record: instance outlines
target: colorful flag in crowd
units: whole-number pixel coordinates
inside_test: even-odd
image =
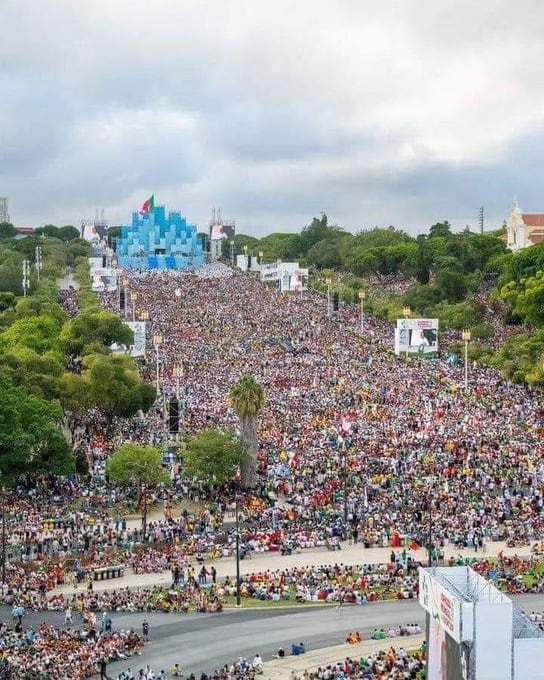
[[[154,208],[154,194],[153,194],[144,202],[140,211],[140,214],[149,214]]]

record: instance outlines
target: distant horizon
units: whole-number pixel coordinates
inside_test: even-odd
[[[338,226],[346,232],[355,235],[362,231],[368,231],[375,228],[382,229],[387,229],[392,226],[397,230],[402,231],[413,237],[422,234],[428,233],[430,227],[436,223],[448,221],[454,233],[462,232],[468,225],[471,232],[479,232],[481,227],[477,224],[461,223],[457,226],[446,217],[429,222],[427,227],[415,233],[392,223],[364,226],[357,229],[348,229],[333,220],[329,214],[325,212],[330,226]],[[236,222],[236,235],[244,235],[260,239],[275,233],[299,233],[304,227],[309,225],[314,217],[319,217],[320,213],[316,213],[308,218],[307,222],[300,227],[291,229],[281,229],[277,228],[260,234],[255,234],[240,228],[238,221],[234,218]],[[82,223],[78,222],[62,221],[56,222],[45,220],[36,225],[26,224],[17,224],[10,213],[10,222],[17,228],[30,228],[37,229],[42,228],[46,225],[53,225],[57,227],[68,226],[73,226],[81,231]],[[121,223],[110,222],[105,214],[104,219],[108,228],[117,228],[131,225],[130,219]],[[207,232],[209,219],[204,223],[193,222],[182,210],[182,215],[186,217],[188,221],[197,225],[198,232]],[[492,232],[502,228],[503,223],[492,226],[484,221],[484,233]],[[166,206],[166,210],[178,211],[179,208]],[[130,218],[134,212],[139,212],[135,209],[130,212]],[[94,224],[101,224],[100,217]],[[166,205],[158,202],[157,206]]]
[[[236,220],[239,232],[257,237],[276,232],[296,233],[323,211],[348,233],[390,224],[413,236],[426,232],[431,224],[448,219],[454,231],[478,229],[478,209],[485,206],[485,229],[499,228],[508,217],[515,195],[526,212],[544,211],[541,187],[544,48],[539,30],[544,21],[544,3],[528,0],[517,3],[439,3],[429,0],[378,3],[362,0],[249,3],[245,0],[216,3],[130,0],[38,3],[27,0],[3,0],[0,4],[0,22],[7,27],[0,45],[0,77],[2,81],[0,195],[9,197],[11,220],[17,225],[78,224],[103,208],[109,223],[123,225],[152,193],[163,203],[181,210],[189,221],[205,231],[213,206],[222,206],[225,217]]]

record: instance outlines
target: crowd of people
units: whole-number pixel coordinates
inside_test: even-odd
[[[306,671],[295,680],[421,680],[425,677],[426,660],[424,648],[413,655],[409,653],[402,647],[396,648],[392,646],[386,651],[373,652],[366,657],[356,659],[348,656],[344,661],[318,668],[314,671]]]
[[[133,630],[101,631],[93,627],[65,628],[43,622],[36,631],[31,628],[23,630],[20,623],[13,628],[6,624],[0,625],[0,648],[1,658],[0,673],[5,677],[14,679],[47,680],[54,678],[61,680],[83,680],[92,676],[100,671],[101,666],[105,667],[111,662],[140,654],[144,642]]]
[[[228,399],[230,388],[243,374],[251,373],[263,384],[267,400],[259,417],[258,486],[239,495],[242,512],[242,554],[326,547],[336,551],[346,539],[366,547],[426,545],[430,524],[436,554],[447,544],[483,550],[489,540],[523,544],[542,539],[544,520],[542,445],[544,407],[541,392],[507,382],[489,366],[470,366],[468,391],[463,388],[463,367],[450,362],[446,345],[434,359],[396,357],[393,353],[393,324],[367,315],[361,332],[358,306],[345,306],[328,319],[325,299],[315,292],[283,294],[248,275],[217,265],[199,275],[168,272],[126,273],[126,289],[136,294],[138,309],[123,311],[130,318],[147,314],[147,358],[140,360],[141,375],[154,382],[158,362],[160,398],[147,415],[111,421],[106,438],[103,416],[97,408],[72,422],[73,443],[89,460],[89,477],[44,482],[17,490],[5,500],[8,535],[7,586],[2,594],[5,601],[38,608],[49,607],[47,593],[73,573],[77,582],[92,578],[93,569],[119,563],[140,574],[178,569],[179,593],[170,601],[151,589],[105,595],[86,592],[75,596],[85,609],[148,611],[150,606],[184,608],[220,607],[222,596],[232,594],[233,582],[213,584],[211,597],[188,576],[189,562],[232,555],[235,543],[234,529],[223,522],[233,503],[233,489],[228,487],[211,497],[206,486],[184,477],[178,461],[169,462],[173,485],[153,490],[150,502],[164,507],[165,518],[148,523],[147,532],[123,520],[123,509],[138,508],[139,497],[121,494],[105,480],[105,461],[123,441],[168,445],[164,403],[176,393],[182,406],[179,422],[182,437],[209,427],[237,427],[237,417]],[[247,574],[242,583],[243,595],[271,600],[289,596],[305,601],[363,602],[382,597],[417,597],[417,580],[406,564],[395,563],[360,570],[308,568],[298,572]],[[478,568],[510,592],[544,590],[544,581],[537,561],[492,564],[483,555]],[[77,296],[74,290],[64,292],[61,300],[71,315],[77,312]],[[199,509],[176,516],[169,509],[188,499]],[[103,293],[102,304],[119,313],[118,293]],[[79,607],[76,601],[57,601],[58,607]],[[155,331],[163,337],[159,346],[152,345]],[[173,370],[181,365],[182,378]]]
[[[410,537],[423,543],[430,513],[436,542],[476,547],[486,540],[532,540],[540,537],[543,526],[541,488],[542,395],[505,381],[494,371],[484,366],[471,369],[469,391],[462,389],[462,367],[450,365],[445,355],[435,360],[404,361],[392,355],[393,325],[367,317],[363,336],[358,333],[358,309],[345,308],[330,322],[326,317],[323,299],[310,291],[300,296],[282,295],[247,274],[211,279],[155,272],[132,277],[129,286],[138,294],[138,303],[150,316],[148,332],[150,359],[141,367],[150,380],[154,378],[153,332],[160,331],[163,341],[158,348],[162,389],[169,395],[176,391],[175,364],[182,363],[184,403],[181,426],[187,435],[208,426],[235,426],[237,421],[227,398],[229,389],[244,372],[254,374],[265,386],[266,404],[260,419],[260,483],[258,498],[285,498],[281,507],[259,507],[254,518],[257,546],[277,547],[269,538],[280,529],[302,548],[323,544],[335,531],[342,537],[355,534],[363,545],[386,545]],[[155,416],[155,433],[165,429],[160,410]],[[114,296],[107,301],[115,308]]]

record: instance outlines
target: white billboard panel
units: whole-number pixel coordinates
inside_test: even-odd
[[[397,320],[395,335],[395,354],[432,354],[438,352],[438,331],[439,323],[438,319],[410,319],[405,318]]]
[[[134,337],[133,343],[130,347],[115,344],[110,347],[113,354],[129,354],[133,357],[145,357],[146,351],[146,322],[140,321],[136,321],[134,322],[123,322],[133,331]]]
[[[134,357],[144,357],[146,348],[146,322],[140,321],[136,321],[134,322],[125,322],[134,333],[134,342],[130,349],[130,355]]]
[[[419,569],[419,604],[431,615],[431,622],[436,622],[457,642],[461,642],[461,600],[453,595],[443,586],[439,582],[430,572],[424,569]]]

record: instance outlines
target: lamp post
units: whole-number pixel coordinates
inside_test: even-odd
[[[338,442],[342,449],[343,487],[343,507],[344,529],[347,525],[348,509],[347,489],[348,475],[348,467],[347,454],[345,442],[343,438]]]
[[[230,247],[230,251],[231,267],[234,267],[234,239],[230,239],[229,241]]]
[[[364,329],[364,301],[366,296],[366,292],[363,290],[359,290],[358,296],[360,301],[360,332],[363,333]]]
[[[237,482],[235,482],[235,535],[236,569],[236,608],[241,608],[240,577],[240,553],[239,548],[240,539],[239,532],[238,491]]]
[[[132,321],[135,322],[136,318],[136,304],[138,297],[138,295],[136,291],[132,291],[131,295],[132,311]]]
[[[180,400],[180,380],[184,375],[184,369],[182,363],[176,363],[173,368],[173,375],[176,380],[176,398],[178,405],[178,436],[182,427],[180,424],[180,415],[182,412],[182,404]]]
[[[246,243],[243,247],[245,262],[245,270],[247,271],[249,270],[248,253],[248,246]]]
[[[325,282],[327,286],[327,318],[330,319],[331,317],[331,288],[332,280],[329,276],[325,280]]]
[[[428,536],[427,540],[428,552],[428,566],[432,568],[432,550],[433,528],[432,505],[432,498],[429,492],[428,501],[428,510],[429,514],[428,519]]]
[[[159,363],[159,348],[163,340],[161,332],[156,331],[153,336],[153,344],[155,349],[156,355],[156,391],[157,397],[160,396],[160,380],[159,382],[160,377],[159,370],[160,372]]]
[[[471,331],[468,329],[464,329],[462,332],[462,339],[464,342],[465,347],[464,350],[464,389],[468,391],[468,344],[471,338]]]
[[[408,306],[404,306],[403,309],[403,315],[405,319],[409,317],[411,314],[411,308]],[[409,353],[409,336],[407,331],[405,331],[406,333],[406,359],[408,359]]]

